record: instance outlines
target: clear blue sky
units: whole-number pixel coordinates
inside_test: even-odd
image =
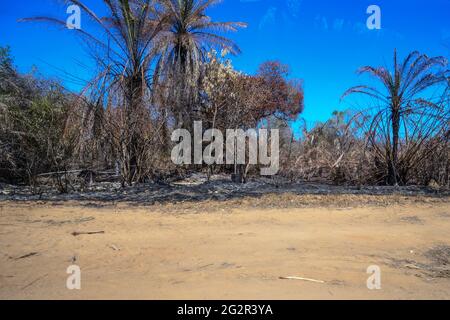
[[[209,13],[215,20],[248,22],[249,27],[231,36],[242,49],[242,55],[233,58],[236,69],[249,73],[255,72],[259,64],[266,60],[275,59],[290,65],[293,77],[304,79],[306,109],[302,116],[310,123],[327,120],[333,110],[344,110],[350,106],[346,101],[340,103],[340,96],[348,88],[367,80],[356,75],[355,71],[362,65],[385,65],[390,63],[394,47],[402,57],[412,50],[418,50],[429,55],[450,55],[450,40],[450,0],[240,0],[225,0],[220,4],[212,8]],[[69,32],[39,24],[18,23],[16,19],[38,15],[48,15],[66,19],[65,8],[51,0],[16,0],[4,5],[0,14],[0,45],[10,45],[18,67],[25,73],[34,65],[46,76],[61,76],[60,69],[87,79],[88,71],[80,66],[80,61],[88,64],[86,55],[77,37]],[[373,3],[381,7],[382,30],[371,30],[366,29],[366,8]],[[103,7],[100,0],[84,1],[101,15]],[[73,89],[77,88],[74,84],[66,83]]]

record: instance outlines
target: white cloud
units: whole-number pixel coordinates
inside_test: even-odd
[[[274,25],[275,23],[275,17],[277,12],[277,8],[275,7],[270,7],[261,19],[259,25],[259,29],[263,29],[264,27]]]
[[[333,29],[336,31],[341,31],[343,29],[344,25],[344,19],[335,19],[333,23]]]
[[[326,17],[325,16],[317,15],[315,18],[315,27],[320,29],[324,31],[328,31],[328,21]]]

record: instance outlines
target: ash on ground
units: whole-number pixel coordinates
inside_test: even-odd
[[[385,196],[393,195],[406,196],[418,196],[430,198],[444,198],[450,196],[450,190],[437,190],[429,187],[409,186],[403,187],[381,186],[338,186],[329,184],[310,182],[292,182],[279,178],[254,178],[244,184],[232,182],[230,177],[225,175],[214,175],[209,178],[202,174],[193,174],[186,178],[168,183],[152,183],[138,184],[128,187],[123,187],[117,182],[95,182],[87,188],[82,189],[75,187],[68,193],[59,193],[56,188],[49,186],[41,186],[37,190],[27,186],[17,186],[0,184],[0,201],[77,201],[110,202],[129,202],[148,205],[157,204],[214,200],[218,201],[233,200],[245,198],[257,198],[267,195],[281,195],[285,194],[296,195],[352,195]]]

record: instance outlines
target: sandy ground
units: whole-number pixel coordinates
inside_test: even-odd
[[[75,203],[26,203],[0,202],[0,299],[429,299],[450,299],[450,274],[445,255],[434,261],[429,250],[450,246],[450,199],[431,200],[412,198],[392,201],[390,197],[379,197],[366,206],[367,197],[353,196],[350,200],[341,195],[338,203],[324,195],[320,201],[329,205],[305,205],[301,208],[274,208],[272,203],[305,203],[306,199],[299,196],[284,197],[278,196],[265,208],[260,204],[265,199],[249,200],[241,204],[222,202],[145,207],[120,204],[98,206]],[[66,269],[73,263],[81,267],[81,290],[67,290],[66,285]],[[369,290],[366,285],[367,269],[371,264],[381,267],[381,290]],[[297,280],[281,280],[282,276],[295,276],[320,280],[324,283]],[[74,236],[72,232],[89,232],[102,231],[106,233]]]

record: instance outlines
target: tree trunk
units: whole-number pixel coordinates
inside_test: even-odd
[[[390,185],[394,185],[398,184],[398,151],[399,137],[400,121],[399,108],[394,106],[392,114],[392,141],[391,154],[389,158],[390,163],[388,165],[388,182]]]

